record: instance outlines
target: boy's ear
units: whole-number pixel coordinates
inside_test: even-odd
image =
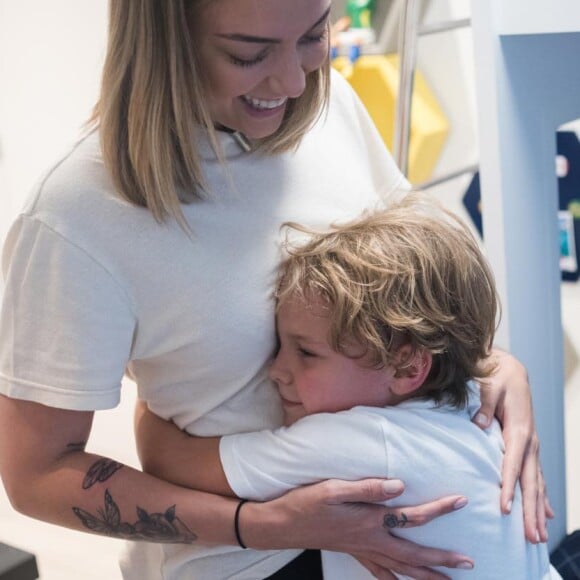
[[[431,352],[424,348],[418,348],[413,357],[411,345],[405,345],[398,350],[399,361],[406,361],[404,368],[398,369],[395,374],[393,383],[391,387],[392,392],[398,395],[409,395],[421,387],[427,378],[431,369],[433,361],[433,356]],[[408,357],[412,357],[410,361]]]

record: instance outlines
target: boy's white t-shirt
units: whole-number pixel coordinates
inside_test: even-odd
[[[524,580],[559,578],[550,571],[548,550],[545,544],[533,545],[525,540],[520,488],[516,489],[511,516],[503,516],[499,510],[501,469],[504,447],[501,431],[496,421],[485,433],[471,422],[471,417],[479,407],[479,398],[473,390],[468,408],[460,411],[447,406],[436,407],[431,401],[410,400],[391,408],[356,407],[340,413],[311,415],[286,428],[223,437],[220,444],[220,457],[230,486],[239,497],[260,501],[274,498],[295,487],[331,478],[355,480],[367,477],[398,478],[406,483],[404,495],[388,503],[393,506],[416,505],[450,495],[460,494],[468,497],[469,503],[465,508],[438,518],[426,525],[413,528],[396,528],[392,533],[422,545],[451,550],[467,555],[475,560],[475,571],[439,569],[452,578],[478,578]],[[353,559],[341,554],[324,552],[325,579],[358,580],[372,577]]]

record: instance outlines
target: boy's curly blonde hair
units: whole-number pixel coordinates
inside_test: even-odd
[[[279,304],[290,297],[298,297],[306,301],[313,296],[326,303],[331,321],[329,343],[337,351],[347,356],[353,342],[366,347],[365,352],[377,367],[394,364],[402,374],[419,349],[426,349],[434,355],[432,369],[420,392],[430,399],[462,407],[467,401],[466,383],[470,378],[487,378],[495,368],[486,359],[491,352],[499,306],[492,272],[470,230],[459,218],[424,193],[413,193],[386,209],[365,214],[362,218],[333,228],[330,232],[317,233],[295,224],[285,224],[313,236],[306,245],[288,248],[289,256],[281,266],[277,296]],[[396,355],[400,347],[407,344],[411,346],[411,355],[402,363]]]

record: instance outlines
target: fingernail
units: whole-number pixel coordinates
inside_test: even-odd
[[[466,506],[468,502],[467,498],[463,497],[459,499],[453,504],[453,508],[456,510],[460,509]]]
[[[506,509],[508,513],[511,513],[513,503],[510,499],[506,505]]]
[[[384,492],[390,494],[399,493],[404,490],[404,485],[402,481],[398,480],[387,480],[383,482],[383,486]]]
[[[456,565],[456,568],[470,570],[474,568],[473,563],[468,561],[463,561],[465,562],[461,562]]]
[[[482,427],[486,427],[488,424],[488,416],[482,413],[478,413],[475,418],[475,422]]]
[[[536,531],[536,543],[541,543],[541,539],[540,535],[538,531]]]

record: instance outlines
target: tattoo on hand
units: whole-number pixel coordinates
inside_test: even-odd
[[[121,515],[118,507],[107,488],[105,492],[103,509],[97,509],[98,517],[78,507],[72,507],[73,511],[85,527],[94,532],[129,540],[140,540],[167,543],[180,543],[189,544],[194,542],[198,537],[176,516],[176,506],[169,507],[164,513],[149,513],[142,508],[137,507],[138,520],[133,524],[121,521]]]
[[[392,513],[386,514],[383,521],[383,527],[391,529],[399,527],[404,527],[408,523],[408,519],[406,515],[402,511],[401,518],[399,519],[396,514]]]
[[[124,465],[109,459],[101,458],[92,465],[87,472],[82,484],[82,489],[88,489],[98,482],[104,482],[110,478],[110,477]]]

